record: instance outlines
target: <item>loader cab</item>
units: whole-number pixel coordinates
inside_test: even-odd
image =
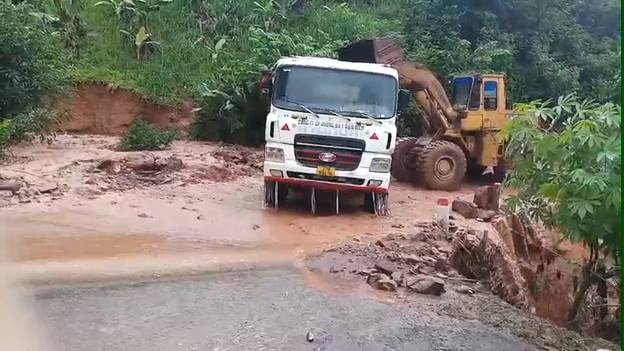
[[[474,74],[472,75],[464,75],[454,76],[451,78],[452,96],[452,103],[455,110],[459,112],[476,111],[495,111],[504,112],[506,108],[505,83],[505,76],[501,74]]]
[[[461,129],[465,131],[476,130],[501,128],[504,124],[507,105],[505,87],[505,75],[501,74],[470,74],[453,76],[451,80],[453,108],[460,113],[461,119]]]

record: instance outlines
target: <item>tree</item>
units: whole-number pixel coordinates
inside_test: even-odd
[[[26,3],[15,5],[5,1],[0,1],[0,65],[0,119],[12,117],[21,113],[26,112],[39,105],[47,94],[63,91],[68,84],[68,68],[60,39],[56,33],[50,29],[45,22],[32,15],[34,9]]]
[[[507,199],[507,208],[551,227],[558,227],[567,239],[584,243],[590,249],[590,256],[583,268],[583,273],[569,316],[569,320],[574,320],[587,291],[591,286],[617,274],[620,257],[621,161],[620,156],[620,106],[611,103],[599,104],[590,100],[582,100],[573,95],[559,97],[555,104],[551,100],[518,105],[519,116],[515,117],[502,132],[507,144],[506,155],[514,166],[506,182],[506,186],[516,189],[518,194]],[[603,267],[611,261],[615,266],[608,270]]]

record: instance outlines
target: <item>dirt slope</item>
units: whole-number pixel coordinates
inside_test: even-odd
[[[67,111],[69,119],[61,124],[59,130],[74,133],[118,135],[124,131],[134,119],[141,118],[162,128],[176,128],[182,130],[186,130],[195,117],[192,103],[185,103],[178,106],[167,106],[154,104],[143,99],[138,95],[123,89],[111,89],[103,85],[95,84],[84,84],[76,87],[72,94],[58,103],[57,110],[62,111]]]

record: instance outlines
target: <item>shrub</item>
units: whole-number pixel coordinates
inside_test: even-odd
[[[502,133],[507,144],[506,155],[514,165],[506,184],[518,191],[506,201],[509,209],[539,221],[550,227],[558,227],[567,239],[584,243],[590,250],[590,258],[585,263],[583,272],[569,316],[570,320],[574,320],[585,294],[591,285],[603,282],[610,276],[619,275],[617,267],[599,276],[597,272],[601,263],[600,255],[607,256],[618,266],[620,258],[621,212],[621,138],[620,133],[621,113],[620,106],[611,103],[601,104],[568,95],[559,98],[555,105],[550,101],[518,105],[520,115],[511,120]]]
[[[3,156],[6,149],[9,145],[10,139],[10,135],[11,121],[7,119],[3,119],[5,120],[0,120],[0,156]]]
[[[177,135],[177,131],[173,129],[162,131],[143,120],[139,119],[135,119],[128,130],[123,136],[119,145],[119,149],[123,151],[154,150],[161,150],[166,148],[173,142]]]

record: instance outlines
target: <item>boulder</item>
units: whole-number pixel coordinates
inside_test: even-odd
[[[493,185],[489,185],[478,187],[475,191],[473,201],[476,206],[483,209],[493,211],[499,211],[499,205],[500,191],[501,183],[494,183]]]
[[[475,189],[473,201],[474,204],[480,208],[485,209],[487,209],[489,205],[490,199],[490,187],[486,185],[487,186],[481,186]]]
[[[406,283],[407,287],[414,291],[418,293],[439,296],[445,291],[444,286],[444,282],[442,279],[423,274],[408,278]]]
[[[463,217],[468,218],[475,218],[477,215],[477,207],[473,204],[467,201],[457,199],[452,202],[452,210],[462,215]]]

